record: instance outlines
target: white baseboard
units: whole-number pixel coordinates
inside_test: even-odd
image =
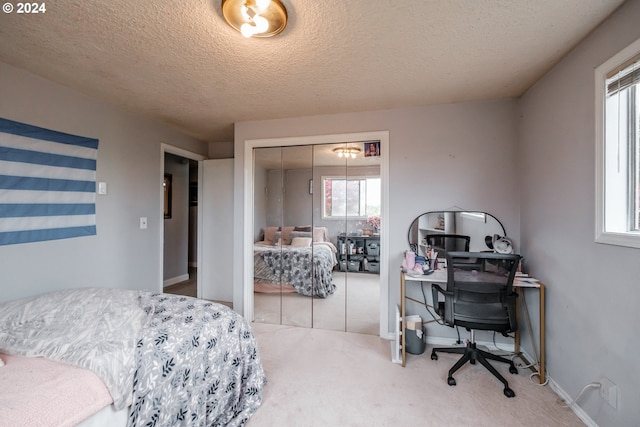
[[[188,280],[189,280],[189,275],[188,273],[173,278],[167,279],[163,281],[163,287],[167,287],[172,285],[178,283]]]
[[[597,423],[592,419],[589,416],[576,402],[572,402],[569,408],[589,427],[599,427]],[[553,379],[547,376],[548,384],[555,393],[561,398],[567,402],[572,401],[573,398],[566,393]]]

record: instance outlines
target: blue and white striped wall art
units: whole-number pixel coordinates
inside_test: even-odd
[[[0,245],[6,245],[96,235],[95,199],[96,189],[96,164],[98,140],[59,132],[0,118]]]

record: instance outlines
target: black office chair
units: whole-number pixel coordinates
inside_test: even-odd
[[[437,352],[464,354],[449,371],[447,381],[452,386],[457,384],[452,375],[467,362],[474,364],[477,360],[504,384],[504,393],[508,398],[516,395],[509,387],[508,383],[487,360],[491,360],[509,364],[509,373],[516,374],[517,370],[512,361],[477,348],[475,341],[475,330],[486,330],[499,332],[506,336],[510,332],[516,331],[518,326],[515,307],[517,294],[513,292],[513,282],[520,259],[519,255],[482,252],[446,252],[447,266],[473,264],[473,267],[447,267],[448,278],[446,291],[436,284],[432,284],[433,303],[436,311],[450,327],[458,326],[463,327],[470,331],[470,339],[466,347],[434,348],[431,354],[431,360],[438,360]],[[444,301],[439,301],[439,294],[444,295]]]
[[[470,240],[470,236],[453,234],[429,234],[425,236],[427,245],[429,245],[435,250],[444,255],[444,252],[457,251],[469,251]]]

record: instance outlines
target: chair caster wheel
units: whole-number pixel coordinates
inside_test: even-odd
[[[470,362],[470,364],[474,365],[476,364],[476,360],[472,359],[468,362]]]
[[[448,377],[447,382],[449,386],[455,386],[456,384],[456,382],[454,378],[452,377]]]
[[[518,372],[517,368],[513,365],[509,367],[509,372],[512,374],[517,374]]]
[[[515,394],[513,390],[507,387],[504,388],[504,393],[506,397],[510,398],[515,396]]]
[[[436,353],[434,352],[432,352],[431,355],[431,360],[438,360],[438,357]]]

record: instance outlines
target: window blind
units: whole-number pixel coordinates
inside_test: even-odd
[[[620,69],[609,75],[606,81],[607,92],[607,96],[611,96],[631,86],[640,82],[640,57],[636,57],[626,64]]]

